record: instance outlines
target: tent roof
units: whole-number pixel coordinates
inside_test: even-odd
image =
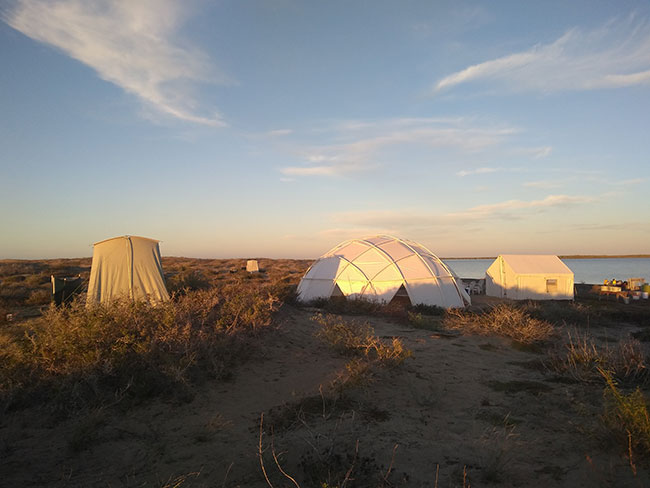
[[[547,274],[551,273],[558,274],[568,274],[573,275],[571,269],[555,255],[517,255],[508,254],[499,256],[512,268],[514,272],[521,274]]]
[[[137,239],[149,241],[156,243],[162,242],[161,241],[154,239],[139,236],[127,235],[123,235],[125,236],[120,236],[111,238],[96,242],[92,245],[94,246],[105,243],[111,241],[130,238],[131,239]]]
[[[420,244],[407,240],[388,235],[377,235],[375,236],[352,239],[343,242],[324,254],[320,259],[332,256],[337,256],[349,261],[354,261],[373,249],[378,252],[373,256],[378,258],[382,261],[388,264],[400,261],[407,257],[415,255],[421,258],[425,257],[430,259],[423,259],[427,269],[427,275],[440,276],[448,276],[452,275],[451,271],[441,262],[437,256]]]

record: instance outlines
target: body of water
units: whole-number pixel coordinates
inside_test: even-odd
[[[565,259],[561,260],[574,272],[574,283],[584,283],[597,284],[601,283],[606,279],[626,280],[630,278],[643,278],[650,283],[650,258],[589,258],[585,259]],[[459,277],[476,279],[485,277],[485,272],[494,260],[490,259],[445,259],[444,261]]]

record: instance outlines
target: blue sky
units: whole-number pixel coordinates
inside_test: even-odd
[[[160,239],[163,255],[210,257],[317,257],[344,239],[387,232],[423,243],[439,256],[490,256],[502,253],[604,254],[648,253],[650,238],[650,6],[647,2],[566,2],[296,1],[168,1],[21,0],[5,2],[0,9],[0,259],[91,256],[93,242],[127,233]]]

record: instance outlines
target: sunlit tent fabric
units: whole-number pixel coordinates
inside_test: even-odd
[[[561,300],[574,300],[574,274],[556,255],[499,255],[486,272],[486,295],[519,300],[527,299],[542,300],[546,299]]]
[[[256,260],[247,260],[246,269],[249,273],[259,272],[259,268],[258,261]]]
[[[362,298],[372,301],[389,303],[403,287],[412,304],[420,304],[448,308],[463,307],[470,302],[470,298],[463,288],[462,283],[444,263],[430,251],[420,244],[390,236],[381,235],[351,240],[342,243],[323,255],[308,270],[298,285],[298,299],[306,301],[340,295],[353,298]]]
[[[122,236],[94,243],[92,264],[88,288],[87,303],[104,303],[122,297],[147,300],[152,303],[164,301],[169,299],[165,284],[159,247],[159,241],[142,237],[132,236]]]

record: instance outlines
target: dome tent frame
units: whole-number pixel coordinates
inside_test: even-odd
[[[434,305],[446,308],[463,307],[471,302],[470,297],[458,282],[458,277],[437,256],[424,246],[418,243],[388,235],[376,235],[367,237],[347,240],[331,249],[312,264],[303,277],[298,287],[298,298],[303,301],[331,297],[338,287],[344,296],[358,297],[374,301],[389,302],[398,294],[401,287],[405,290],[412,304]]]

